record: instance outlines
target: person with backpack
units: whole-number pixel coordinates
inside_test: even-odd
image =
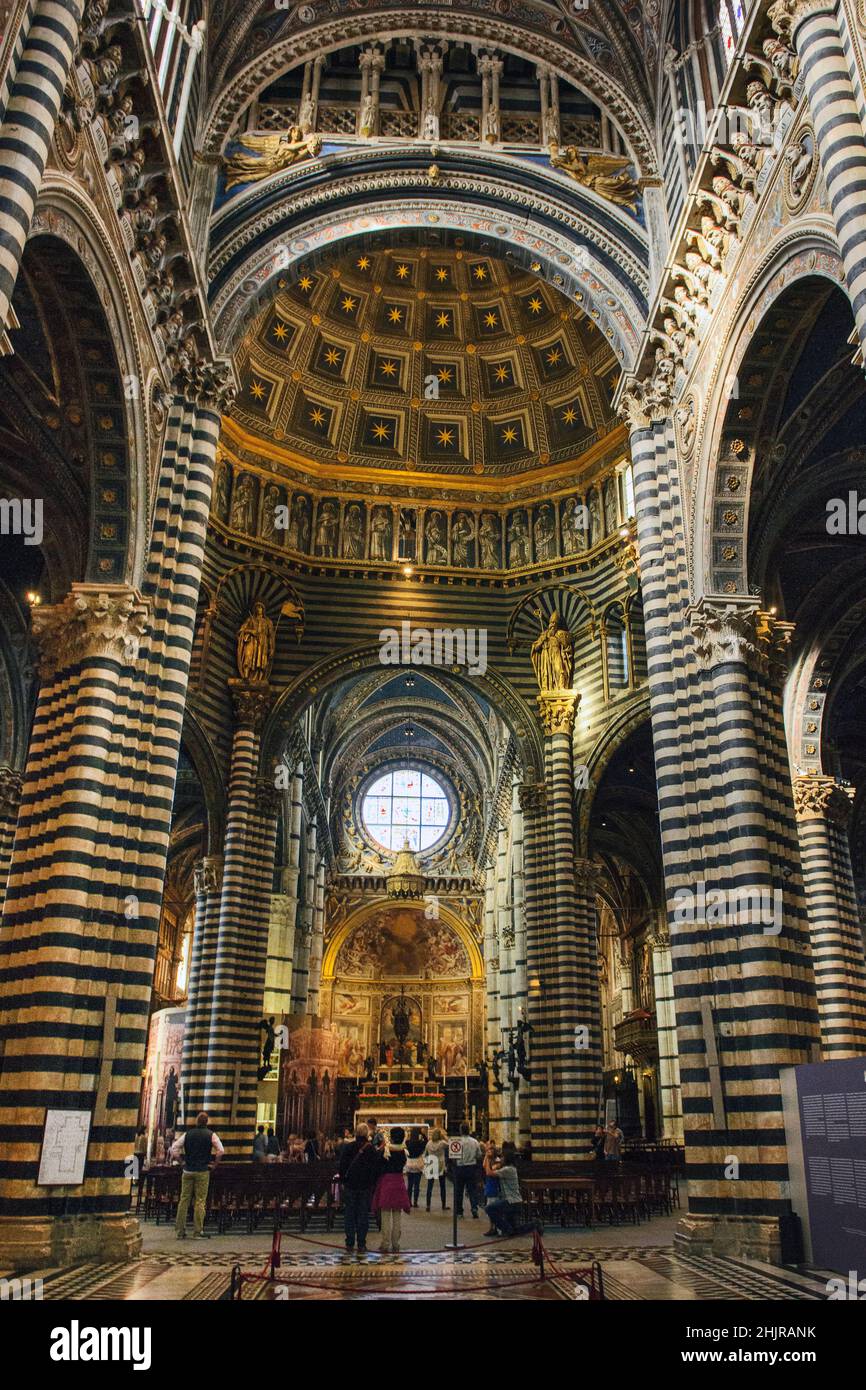
[[[343,1202],[345,1242],[347,1252],[353,1252],[357,1239],[358,1254],[366,1254],[366,1241],[369,1228],[371,1199],[380,1175],[382,1166],[379,1152],[370,1141],[368,1126],[360,1123],[356,1128],[354,1141],[345,1145],[340,1156],[338,1169]]]

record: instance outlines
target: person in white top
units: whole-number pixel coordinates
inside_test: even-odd
[[[477,1168],[483,1157],[481,1145],[470,1134],[468,1124],[464,1122],[461,1126],[462,1154],[455,1162],[455,1187],[454,1200],[458,1216],[463,1216],[463,1199],[465,1193],[469,1201],[472,1217],[478,1219]]]

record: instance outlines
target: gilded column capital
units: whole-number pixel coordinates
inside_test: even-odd
[[[105,660],[129,666],[136,662],[141,641],[148,627],[149,606],[137,589],[124,585],[105,585],[77,583],[60,604],[35,608],[32,615],[33,631],[40,652],[40,669],[43,680],[58,671],[86,662]]]
[[[519,786],[518,793],[521,810],[524,816],[530,818],[543,814],[546,808],[547,796],[546,783],[540,782],[535,783],[524,783]]]
[[[0,771],[0,815],[10,818],[17,816],[19,807],[22,787],[22,775],[10,766],[1,766]]]
[[[713,600],[704,597],[687,611],[695,642],[699,664],[707,671],[726,663],[741,663],[752,664],[762,656],[762,650],[758,635],[759,612],[756,600],[751,598]]]
[[[842,786],[833,777],[813,773],[796,777],[793,781],[795,815],[798,822],[827,820],[844,828],[849,824],[852,808],[851,802],[853,791]]]
[[[237,677],[228,679],[228,684],[233,700],[236,724],[240,728],[251,728],[256,734],[260,732],[271,709],[273,694],[270,684],[265,681],[246,681]]]
[[[542,725],[545,736],[552,736],[557,734],[572,735],[575,718],[580,699],[579,693],[564,690],[543,692],[536,697]]]
[[[221,892],[223,865],[223,855],[212,855],[203,857],[194,865],[194,890],[197,897],[215,894]]]

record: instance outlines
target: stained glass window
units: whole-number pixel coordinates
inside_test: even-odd
[[[732,61],[736,47],[738,37],[743,28],[745,4],[743,0],[720,0],[719,9],[719,19],[725,59],[728,64]]]
[[[447,796],[440,784],[427,773],[408,768],[401,768],[385,774],[370,785],[364,796],[361,809],[363,823],[371,837],[385,849],[399,851],[407,839],[413,851],[429,849],[443,837],[449,827],[451,812]]]

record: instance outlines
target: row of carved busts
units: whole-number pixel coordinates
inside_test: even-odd
[[[513,509],[504,515],[484,509],[448,509],[435,503],[422,506],[362,502],[295,492],[245,471],[235,471],[224,460],[219,467],[214,491],[213,514],[232,531],[306,555],[324,559],[378,563],[401,561],[460,568],[513,569],[567,557],[591,548],[616,531],[620,522],[617,478],[613,474],[581,494]]]

